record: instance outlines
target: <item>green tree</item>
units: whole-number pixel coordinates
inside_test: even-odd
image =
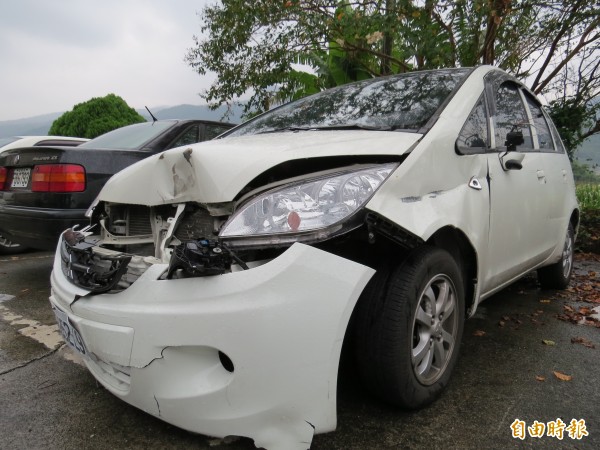
[[[109,94],[104,97],[93,98],[85,102],[75,105],[71,111],[66,112],[54,121],[49,131],[49,135],[67,136],[89,138],[91,139],[112,130],[131,124],[144,122],[147,121],[132,108],[120,97],[113,94]]]
[[[194,38],[195,45],[187,51],[186,60],[199,74],[216,73],[216,79],[203,96],[211,105],[237,102],[244,97],[247,113],[264,111],[274,104],[358,79],[414,70],[493,64],[527,81],[534,92],[545,95],[551,103],[553,116],[567,118],[560,131],[572,136],[566,144],[572,149],[586,135],[600,132],[600,125],[596,116],[600,86],[600,9],[596,0],[258,0],[223,0],[204,8],[201,14],[203,36]],[[579,120],[567,120],[576,113]]]

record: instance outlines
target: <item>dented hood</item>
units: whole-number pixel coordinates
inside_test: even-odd
[[[99,199],[104,201],[152,206],[162,204],[187,202],[214,203],[231,201],[253,179],[270,168],[289,161],[332,156],[375,155],[402,155],[421,138],[422,134],[412,133],[357,130],[333,131],[308,131],[265,134],[221,139],[173,149],[147,158],[123,170],[112,177],[100,193]]]

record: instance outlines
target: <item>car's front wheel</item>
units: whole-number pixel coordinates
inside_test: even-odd
[[[8,239],[0,235],[0,255],[8,255],[20,253],[24,251],[24,247],[19,244],[14,243]]]
[[[538,269],[538,281],[543,289],[566,289],[569,284],[573,268],[574,244],[574,233],[573,226],[569,224],[563,246],[561,258],[557,263]]]
[[[383,400],[396,405],[413,409],[423,407],[437,398],[447,384],[457,360],[464,322],[464,291],[461,273],[453,257],[447,252],[441,249],[425,246],[412,252],[403,263],[395,268],[384,268],[378,271],[367,287],[361,298],[357,309],[355,342],[358,366],[367,387]]]

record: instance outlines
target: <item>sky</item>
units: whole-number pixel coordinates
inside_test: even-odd
[[[201,34],[199,13],[210,0],[24,0],[12,1],[4,0],[0,9],[0,120],[11,120],[70,110],[75,104],[112,93],[122,97],[130,106],[136,108],[205,103],[198,94],[209,87],[214,76],[201,76],[185,63],[184,58],[188,49],[194,45],[193,36]]]

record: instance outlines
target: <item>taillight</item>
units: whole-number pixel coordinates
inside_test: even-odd
[[[6,167],[0,167],[0,190],[5,190],[7,187],[7,179],[8,171]]]
[[[81,165],[65,164],[49,164],[35,166],[32,173],[31,188],[31,192],[80,192],[85,190],[85,183],[86,181],[85,170]]]

